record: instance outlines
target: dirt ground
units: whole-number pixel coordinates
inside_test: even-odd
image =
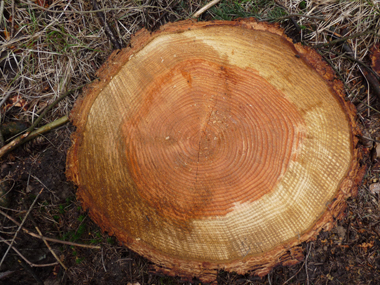
[[[75,197],[76,187],[67,181],[65,174],[66,154],[71,142],[70,135],[75,129],[67,124],[23,145],[1,159],[0,179],[0,210],[8,216],[0,215],[0,259],[4,256],[15,234],[14,245],[18,253],[11,249],[7,254],[0,268],[0,284],[156,284],[201,284],[196,280],[190,282],[149,272],[150,262],[125,247],[119,246],[116,239],[105,234],[92,222]],[[344,218],[336,222],[336,226],[331,232],[322,232],[315,241],[301,244],[305,257],[302,263],[288,267],[280,266],[275,268],[266,276],[262,278],[248,274],[243,276],[220,271],[217,284],[380,284],[380,188],[378,184],[380,177],[380,159],[376,156],[376,144],[372,141],[364,139],[361,142],[366,154],[362,162],[368,168],[357,197],[348,199]],[[355,82],[349,82],[348,86],[357,96],[358,101],[352,100],[358,109],[358,121],[362,128],[365,136],[375,139],[379,137],[380,113],[372,111],[368,117],[368,105],[363,103],[368,94],[371,108],[376,110],[380,108],[380,100],[372,90],[368,91],[368,84],[358,68],[352,71]],[[167,14],[158,19],[154,12],[152,17],[147,17],[145,24],[146,28],[155,29],[166,22],[177,20],[171,13]],[[247,16],[238,10],[211,10],[203,16],[203,20],[213,19],[223,11],[223,17]],[[19,223],[24,223],[22,227],[36,234],[39,230],[43,236],[71,243],[67,244],[48,241],[49,248],[41,239],[33,237],[19,228],[10,218]],[[301,40],[300,31],[289,21],[282,24],[290,37],[297,41]],[[6,113],[8,119],[16,117],[23,109],[22,103]],[[201,2],[192,2],[185,8],[195,10],[201,6]],[[93,69],[105,60],[106,56],[102,55],[96,58]],[[58,111],[66,114],[70,110],[68,103]],[[100,248],[88,248],[72,245],[77,243]],[[126,36],[120,45],[126,46],[129,40]],[[56,254],[62,265],[58,263],[52,252]],[[370,65],[368,54],[364,60]],[[23,220],[30,209],[28,219]],[[321,51],[325,56],[328,51]]]

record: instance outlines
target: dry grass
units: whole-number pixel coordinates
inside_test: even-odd
[[[97,17],[88,1],[55,1],[52,5],[50,0],[46,1],[45,8],[30,1],[19,1],[12,18],[12,1],[4,1],[4,7],[0,23],[0,100],[7,98],[21,98],[27,102],[27,110],[23,110],[9,117],[9,112],[2,115],[2,121],[14,119],[33,122],[46,106],[66,91],[90,82],[94,79],[95,72],[112,51],[112,46],[105,33]],[[132,34],[143,27],[152,28],[166,22],[168,17],[172,20],[179,20],[189,16],[183,14],[184,10],[176,12],[171,8],[175,3],[171,1],[159,1],[153,4],[147,4],[140,1],[102,1],[98,7],[103,10],[108,22],[111,26],[119,39],[123,48],[127,45]],[[49,121],[69,113],[78,94],[65,100],[58,105],[45,120]]]
[[[106,59],[114,48],[89,1],[77,0],[38,1],[20,0],[0,0],[0,95],[1,123],[12,121],[34,122],[47,106],[66,91],[74,89],[95,79],[95,72]],[[235,2],[226,0],[219,3],[201,16],[199,20],[226,19],[254,16],[261,20],[279,21],[290,35],[307,45],[318,46],[318,51],[330,62],[345,85],[347,96],[359,109],[359,119],[362,123],[365,134],[374,138],[379,136],[380,120],[378,114],[379,100],[368,86],[367,77],[362,63],[368,63],[369,48],[380,41],[380,0],[335,1],[289,0],[240,0]],[[20,178],[36,188],[31,190],[9,173],[2,181],[11,181],[5,193],[19,191],[12,196],[16,198],[8,210],[9,214],[20,219],[31,204],[28,192],[35,193],[43,187],[48,190],[35,206],[31,214],[45,234],[73,239],[79,242],[90,243],[95,242],[103,247],[103,251],[55,247],[64,257],[65,265],[69,268],[62,280],[69,280],[67,284],[98,280],[100,284],[107,284],[107,280],[101,278],[111,271],[127,276],[123,282],[139,282],[143,284],[180,284],[179,280],[149,275],[147,271],[148,263],[123,247],[116,246],[115,241],[104,234],[89,220],[74,201],[60,195],[61,189],[39,183],[30,173],[39,167],[42,153],[51,148],[65,151],[69,142],[69,129],[60,129],[60,138],[55,138],[55,134],[50,137],[51,141],[35,148],[30,156],[23,156],[30,168],[28,176]],[[142,28],[153,30],[165,23],[189,18],[208,1],[190,0],[115,0],[100,0],[98,5],[122,47],[128,46],[131,35]],[[368,188],[370,183],[379,179],[380,167],[369,161],[370,169],[357,199],[349,201],[348,218],[341,223],[348,223],[347,231],[356,237],[364,227],[368,230],[368,242],[380,229],[376,222],[380,216],[378,196],[371,194]],[[316,277],[305,273],[303,267],[295,267],[288,269],[278,268],[262,280],[249,276],[244,277],[222,272],[219,277],[220,284],[281,284],[288,279],[318,282],[338,284],[337,279],[329,279],[335,265],[331,260],[326,263],[329,271]],[[44,119],[42,125],[69,114],[80,91],[76,91],[52,109]],[[372,251],[364,252],[360,247],[356,255],[358,267],[368,264],[375,268],[380,254]],[[0,219],[0,234],[7,240],[12,240],[16,228],[5,220]],[[314,251],[305,245],[306,254],[311,252],[310,258],[320,258],[317,246],[325,247],[321,237],[314,245]],[[332,40],[353,35],[357,35],[344,43],[328,45]],[[369,271],[368,266],[356,275],[351,271],[355,284],[361,284],[358,276]],[[318,268],[318,262],[313,260],[305,265],[307,273],[307,266]],[[301,14],[293,19],[298,23],[295,27],[288,14]],[[7,165],[17,164],[13,157]],[[38,178],[44,181],[40,170]],[[358,236],[358,243],[364,242]],[[29,224],[27,228],[33,228],[33,224]]]
[[[327,45],[319,48],[321,54],[329,61],[341,78],[345,85],[348,98],[354,103],[358,103],[363,100],[366,94],[360,94],[364,90],[358,87],[363,84],[361,79],[364,74],[363,66],[349,58],[352,58],[365,63],[368,59],[369,50],[372,46],[380,41],[380,2],[376,0],[366,1],[361,0],[355,1],[341,1],[323,0],[315,1],[311,0],[303,1],[285,1],[279,1],[286,7],[290,13],[298,13],[310,16],[320,16],[324,18],[323,21],[300,17],[298,22],[301,28],[301,41],[308,45],[315,46],[320,46],[340,37],[344,37],[356,35],[354,38],[350,39],[343,44],[331,45]],[[371,114],[367,106],[359,106],[359,112],[368,109],[367,116]],[[371,105],[368,97],[365,104]]]

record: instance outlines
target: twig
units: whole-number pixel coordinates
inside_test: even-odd
[[[107,36],[113,45],[115,49],[121,49],[121,46],[116,38],[115,34],[114,33],[108,24],[108,23],[105,18],[105,15],[101,12],[96,12],[96,14],[98,17],[101,23],[104,27],[105,28],[105,32]],[[92,0],[92,3],[94,10],[98,10],[98,7],[97,0]]]
[[[31,140],[40,135],[58,127],[68,122],[69,120],[68,116],[63,116],[63,117],[43,126],[35,131],[31,132],[32,133],[27,133],[18,137],[0,149],[0,158],[14,149],[23,144]]]
[[[367,103],[369,107],[370,105],[370,87],[372,87],[374,92],[379,99],[380,97],[380,90],[379,79],[376,73],[368,66],[363,63],[356,60],[355,55],[353,51],[350,46],[346,43],[343,43],[342,48],[349,54],[355,56],[350,59],[354,60],[360,64],[364,67],[363,71],[359,64],[358,68],[366,81],[367,85]],[[368,108],[368,117],[370,117],[370,108]],[[371,72],[372,70],[373,74]]]
[[[315,16],[300,14],[290,14],[288,15],[276,18],[269,18],[265,19],[265,21],[270,20],[277,20],[275,21],[282,20],[297,17],[301,18],[303,17],[313,19],[321,20],[325,20],[325,17],[319,16]]]
[[[107,272],[104,262],[103,252],[103,248],[102,247],[101,254],[101,258],[103,267],[105,272]]]
[[[331,41],[327,43],[323,43],[315,45],[314,47],[318,48],[323,46],[327,46],[334,45],[338,43],[346,41],[350,39],[356,38],[361,36],[370,34],[375,36],[380,37],[380,35],[375,32],[376,31],[371,30],[370,31],[366,31],[357,33],[350,36],[344,37],[334,40]]]
[[[207,10],[218,3],[219,2],[221,1],[219,0],[215,0],[211,1],[211,2],[207,4],[195,13],[194,14],[192,17],[195,18],[197,18]]]
[[[363,101],[358,98],[355,99],[359,101],[362,103],[362,104],[374,111],[379,114],[380,114],[380,111],[367,104],[367,103]]]
[[[370,138],[363,136],[356,135],[356,137],[365,139],[373,142],[380,143],[380,141]]]
[[[8,270],[9,271],[1,272],[0,273],[0,279],[4,278],[13,273],[14,272],[16,271],[12,271]]]
[[[72,242],[64,241],[47,237],[33,233],[28,230],[24,228],[22,228],[23,231],[31,236],[36,237],[34,238],[44,239],[48,241],[57,243],[69,245],[74,246],[89,248],[94,249],[101,249],[101,247],[92,245],[80,244]],[[1,214],[6,217],[10,220],[17,225],[21,225],[17,221],[2,211],[0,209],[0,214]]]
[[[44,283],[34,271],[25,261],[21,259],[17,259],[18,263],[23,267],[25,271],[31,275],[35,280],[37,285],[44,285]]]
[[[4,143],[4,138],[2,133],[0,128],[0,150],[2,147],[3,147],[5,142]],[[0,126],[1,128],[1,121],[0,122]],[[1,120],[1,117],[0,119]]]
[[[0,158],[9,152],[23,143],[29,140],[28,136],[32,134],[34,135],[31,139],[39,135],[63,124],[68,121],[67,115],[35,131],[34,129],[40,122],[45,115],[58,103],[69,95],[78,90],[82,89],[82,88],[88,84],[84,84],[74,89],[70,90],[59,97],[51,104],[50,104],[27,130],[25,130],[25,134],[21,135],[0,149]]]
[[[29,133],[26,133],[18,137],[14,140],[1,148],[0,151],[0,158],[4,155],[12,150],[21,144],[22,140],[27,137]]]
[[[67,268],[62,262],[51,248],[47,241],[45,240],[47,239],[42,239],[47,247],[48,247],[49,250],[61,266],[66,270],[67,270]],[[38,227],[36,225],[35,227],[39,235],[42,236],[42,234]]]
[[[18,233],[22,227],[31,211],[38,198],[43,191],[43,188],[42,188],[35,198],[30,207],[28,211],[24,217],[15,234],[13,237],[12,241],[9,245],[3,257],[0,262],[0,268],[5,259],[16,238]]]
[[[50,189],[37,177],[33,175],[30,176],[32,177],[36,180],[46,189],[56,198],[58,199],[57,195]]]
[[[40,285],[44,285],[44,283],[29,265],[22,259],[17,259],[17,260],[24,269],[27,272],[35,279],[37,283],[35,284]]]
[[[154,22],[151,26],[151,30],[153,31],[158,22],[171,10],[167,10],[165,11],[160,15],[162,16],[160,16],[154,20]],[[175,2],[173,6],[171,5],[172,1],[169,5],[170,8],[172,9],[177,6],[180,2],[182,0],[179,0]]]
[[[354,54],[351,48],[348,44],[343,44],[343,48],[346,52],[348,54],[343,54],[344,57],[357,63],[364,67],[364,70],[362,70],[359,65],[359,68],[363,76],[367,82],[368,88],[371,87],[374,94],[379,98],[380,98],[380,78],[378,74],[369,66],[368,65],[352,56],[348,56]],[[343,39],[343,38],[339,36],[341,35],[333,34],[333,36],[339,39]],[[334,54],[339,55],[341,55],[335,52],[333,52]],[[368,101],[368,106],[369,104],[369,99]]]
[[[310,252],[312,246],[312,242],[308,247],[308,251],[307,255],[305,259],[305,269],[307,277],[307,285],[309,285],[309,277],[307,263]]]
[[[96,10],[80,11],[76,10],[72,11],[64,11],[64,14],[80,14],[78,15],[85,14],[90,14],[100,12],[118,11],[119,12],[125,10],[134,10],[142,12],[144,8],[155,8],[160,10],[167,11],[168,10],[162,7],[147,5],[141,5],[143,6],[135,7],[129,7],[109,8],[105,8]],[[49,8],[45,8],[36,4],[32,2],[26,1],[19,1],[26,4],[27,4],[40,10],[42,10],[51,13],[55,13],[59,14],[63,13],[62,10],[52,10],[52,8],[55,8],[54,4],[50,5],[50,7]],[[175,12],[171,11],[168,12],[172,14],[178,16]],[[72,9],[74,9],[73,6]]]
[[[357,63],[361,65],[368,71],[375,76],[377,80],[380,80],[380,76],[369,66],[362,61],[359,60],[353,57],[346,54],[343,54],[343,58],[344,57]],[[338,53],[335,53],[334,51],[334,53],[338,55]]]
[[[13,92],[8,92],[8,94],[2,99],[0,103],[0,107],[6,102],[12,93]],[[6,92],[5,90],[4,93]]]
[[[283,283],[283,285],[285,285],[286,284],[296,276],[297,276],[300,271],[301,271],[304,266],[305,266],[306,270],[307,278],[307,284],[309,284],[309,278],[307,270],[307,260],[309,256],[310,252],[311,244],[310,247],[308,250],[307,256],[306,256],[303,264],[300,269],[295,273],[297,274],[295,274]]]
[[[1,23],[3,20],[4,3],[4,0],[0,0],[0,26],[1,24]]]
[[[46,264],[35,264],[31,262],[26,258],[12,245],[0,236],[1,241],[5,243],[13,249],[24,261],[32,267],[43,267],[54,266],[59,264],[58,262]]]
[[[45,125],[38,129],[32,132],[24,139],[22,143],[24,143],[35,138],[36,137],[42,134],[50,131],[63,125],[68,122],[69,122],[69,120],[68,116],[64,116],[50,123]]]
[[[25,131],[27,132],[32,132],[46,114],[47,113],[57,104],[64,99],[69,95],[73,93],[78,90],[80,90],[85,86],[88,84],[84,84],[76,88],[70,90],[65,93],[59,97],[51,104],[47,107],[45,109],[32,125]]]
[[[15,10],[15,0],[12,0],[11,9],[12,14],[11,17],[12,17],[11,21],[11,25],[10,38],[13,38],[14,34],[14,26]]]
[[[343,83],[344,87],[346,93],[349,94],[349,89],[346,83],[345,82],[343,77],[339,71],[334,65],[329,58],[328,58],[323,54],[321,50],[317,49],[316,51],[322,56],[334,71],[337,76],[338,76],[342,83]]]
[[[303,269],[303,267],[304,263],[297,272],[291,277],[282,284],[285,285],[286,284],[296,276],[297,276],[299,272]]]

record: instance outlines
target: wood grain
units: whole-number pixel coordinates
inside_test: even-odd
[[[187,21],[166,25],[153,34],[142,31],[132,39],[131,47],[112,55],[99,72],[100,80],[87,89],[72,114],[72,120],[77,128],[67,160],[67,176],[78,185],[78,197],[102,229],[116,235],[125,245],[156,263],[155,269],[171,275],[178,274],[186,278],[197,276],[205,281],[213,281],[218,268],[243,273],[251,271],[261,276],[267,274],[272,267],[280,264],[291,265],[303,258],[296,245],[313,237],[322,229],[329,229],[345,207],[344,199],[355,194],[363,173],[358,161],[361,154],[357,148],[355,134],[360,133],[354,119],[355,113],[354,106],[344,100],[341,83],[335,80],[332,70],[313,49],[293,44],[277,26],[249,19],[234,22],[218,21],[212,23]]]

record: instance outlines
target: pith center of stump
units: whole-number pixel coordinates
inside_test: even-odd
[[[162,215],[183,219],[199,218],[224,215],[233,209],[234,204],[255,201],[272,190],[296,154],[304,136],[304,122],[296,107],[278,90],[272,86],[253,69],[241,69],[235,66],[221,65],[205,60],[182,61],[165,73],[155,78],[155,81],[136,98],[141,98],[132,108],[131,116],[126,117],[122,129],[125,143],[125,154],[129,171],[139,194],[151,207],[156,208]]]

